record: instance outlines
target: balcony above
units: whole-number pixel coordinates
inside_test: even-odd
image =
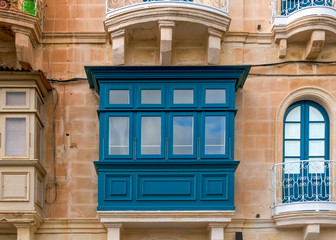
[[[325,43],[334,43],[336,34],[336,15],[335,0],[273,0],[272,3],[273,6],[272,11],[272,15],[273,29],[275,40],[280,46],[279,57],[282,58],[286,57],[287,44],[295,42],[298,43],[302,43],[306,44],[306,49],[303,53],[303,59],[316,59],[323,49]]]
[[[42,0],[24,0],[20,1],[14,0],[0,0],[0,26],[2,30],[0,34],[0,44],[9,46],[8,49],[13,48],[13,50],[16,54],[16,60],[22,66],[15,66],[14,63],[6,62],[6,56],[0,56],[4,60],[1,64],[13,67],[21,67],[29,69],[33,69],[33,50],[40,41],[41,35],[42,9]]]
[[[204,8],[213,9],[213,11],[218,11],[227,14],[228,12],[229,0],[211,0],[207,1],[203,0],[195,0],[197,1],[189,0],[167,0],[163,1],[149,0],[123,0],[117,1],[111,0],[107,0],[106,11],[106,19],[117,12],[122,11],[127,11],[127,8],[147,8],[151,6],[158,5],[166,5],[170,6],[174,5],[178,7],[182,8],[186,6],[190,6],[196,8]]]
[[[189,44],[194,44],[203,49],[197,54],[200,60],[189,64],[193,65],[197,64],[201,65],[208,64],[214,65],[219,64],[219,55],[221,47],[221,41],[223,36],[229,27],[230,19],[227,15],[228,7],[228,0],[214,1],[216,0],[209,1],[197,0],[196,2],[190,1],[129,1],[123,0],[117,3],[111,0],[107,0],[107,9],[105,27],[110,36],[112,44],[113,60],[113,65],[133,65],[146,64],[141,61],[133,63],[128,60],[127,52],[135,45],[140,48],[144,47],[148,49],[148,45],[157,46],[158,49],[153,48],[153,54],[159,51],[158,62],[152,61],[149,65],[188,65],[188,63],[182,62],[175,62],[174,56],[174,46],[184,46],[193,47]],[[208,35],[208,39],[203,37]],[[134,56],[137,54],[128,54]]]
[[[302,160],[300,161],[292,161],[276,164],[272,169],[272,182],[273,202],[272,206],[274,215],[278,215],[286,212],[309,211],[336,211],[336,181],[335,177],[336,171],[336,161],[326,160]]]

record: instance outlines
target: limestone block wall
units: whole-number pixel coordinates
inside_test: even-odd
[[[35,235],[36,240],[45,240],[82,239],[87,240],[106,239],[106,230],[100,223],[96,213],[97,201],[97,175],[92,161],[98,161],[98,119],[97,110],[99,102],[99,96],[89,88],[84,69],[85,65],[111,65],[113,60],[111,43],[104,29],[105,11],[105,0],[46,0],[44,33],[42,41],[34,53],[37,68],[43,70],[47,75],[55,89],[47,98],[45,110],[46,119],[45,134],[45,166],[47,170],[45,220]],[[294,75],[311,74],[336,74],[336,65],[292,63],[288,64],[260,67],[253,67],[243,89],[239,90],[236,95],[236,106],[237,110],[235,136],[235,159],[241,161],[237,170],[235,196],[236,212],[231,223],[225,230],[225,239],[234,240],[236,232],[244,232],[244,240],[295,240],[302,239],[302,228],[280,229],[276,228],[272,218],[271,203],[271,174],[269,170],[274,164],[282,161],[282,156],[277,153],[277,134],[283,134],[276,131],[276,116],[281,104],[289,94],[300,88],[307,86],[318,88],[336,98],[335,76],[318,77],[314,76],[283,76],[287,74]],[[270,0],[230,1],[229,16],[231,20],[230,28],[223,38],[219,64],[225,65],[260,64],[304,59],[306,43],[292,43],[288,45],[287,53],[284,59],[279,59],[279,45],[274,42],[272,32]],[[192,24],[181,25],[177,24],[172,53],[172,65],[206,65],[206,29],[198,29]],[[160,61],[160,52],[156,26],[148,26],[136,32],[128,32],[129,41],[126,42],[126,65],[158,65]],[[136,229],[131,227],[122,233],[122,240],[147,239],[154,240],[191,239],[198,240],[207,239],[207,230],[204,226],[200,229],[146,229]],[[336,47],[331,43],[327,43],[316,61],[334,61],[336,54]],[[319,240],[333,239],[336,232],[333,228],[322,228]],[[0,235],[1,239],[9,240],[16,239],[15,233],[11,235]],[[54,150],[52,135],[55,118],[55,163],[53,157]],[[0,57],[16,55],[11,51],[7,56],[1,52]],[[336,135],[336,130],[332,129],[331,135]],[[57,186],[55,186],[54,174],[56,174]],[[14,59],[10,64],[15,65]],[[260,23],[261,29],[257,28]]]

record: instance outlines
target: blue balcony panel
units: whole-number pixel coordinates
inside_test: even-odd
[[[232,161],[214,162],[214,161],[195,163],[188,162],[170,163],[128,163],[116,161],[95,162],[96,169],[98,173],[98,211],[119,211],[128,210],[139,211],[166,210],[170,211],[177,210],[183,210],[187,211],[194,210],[235,210],[234,203],[234,176],[235,170],[239,163],[238,161]]]

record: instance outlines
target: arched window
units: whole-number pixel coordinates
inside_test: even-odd
[[[288,108],[284,116],[283,159],[284,163],[283,176],[283,202],[286,203],[301,201],[321,201],[328,200],[329,194],[329,163],[325,160],[329,160],[329,119],[325,109],[315,102],[309,101],[301,101],[293,104]]]

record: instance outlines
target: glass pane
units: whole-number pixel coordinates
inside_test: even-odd
[[[226,94],[225,89],[206,89],[206,96],[205,103],[208,104],[221,104],[226,103]]]
[[[177,154],[177,155],[181,154],[185,155],[186,154],[193,154],[193,117],[191,116],[179,116],[177,117],[173,117],[173,154]]]
[[[6,105],[11,106],[25,106],[26,104],[26,92],[6,92]]]
[[[205,119],[205,154],[225,154],[225,133],[226,135],[225,127],[226,123],[225,122],[225,116],[206,116]]]
[[[324,138],[325,136],[325,123],[309,123],[309,138]]]
[[[302,107],[298,106],[296,107],[289,112],[287,116],[285,121],[300,121],[301,119],[301,108]]]
[[[324,140],[312,140],[310,141],[309,142],[309,156],[324,156],[325,154],[325,147]]]
[[[285,174],[300,174],[300,158],[285,158],[285,162],[284,171]]]
[[[161,117],[142,117],[141,120],[141,154],[144,155],[151,155],[155,154],[157,155],[161,154]]]
[[[324,174],[325,172],[325,165],[324,158],[310,158],[309,165],[309,174]]]
[[[129,117],[109,117],[109,155],[128,155],[129,153]]]
[[[161,104],[161,90],[159,89],[157,90],[141,90],[141,104]]]
[[[6,118],[6,126],[5,155],[8,156],[22,156],[26,155],[26,119],[24,118]]]
[[[188,90],[184,89],[182,90],[174,90],[173,93],[173,103],[176,104],[193,104],[193,89]]]
[[[319,110],[314,107],[310,106],[309,107],[309,121],[324,121],[324,120],[323,116]]]
[[[109,97],[109,104],[130,104],[129,91],[130,90],[110,90]]]
[[[285,126],[285,138],[288,139],[300,139],[300,127],[301,127],[300,123],[286,123]]]
[[[285,156],[300,156],[300,141],[285,141]]]

